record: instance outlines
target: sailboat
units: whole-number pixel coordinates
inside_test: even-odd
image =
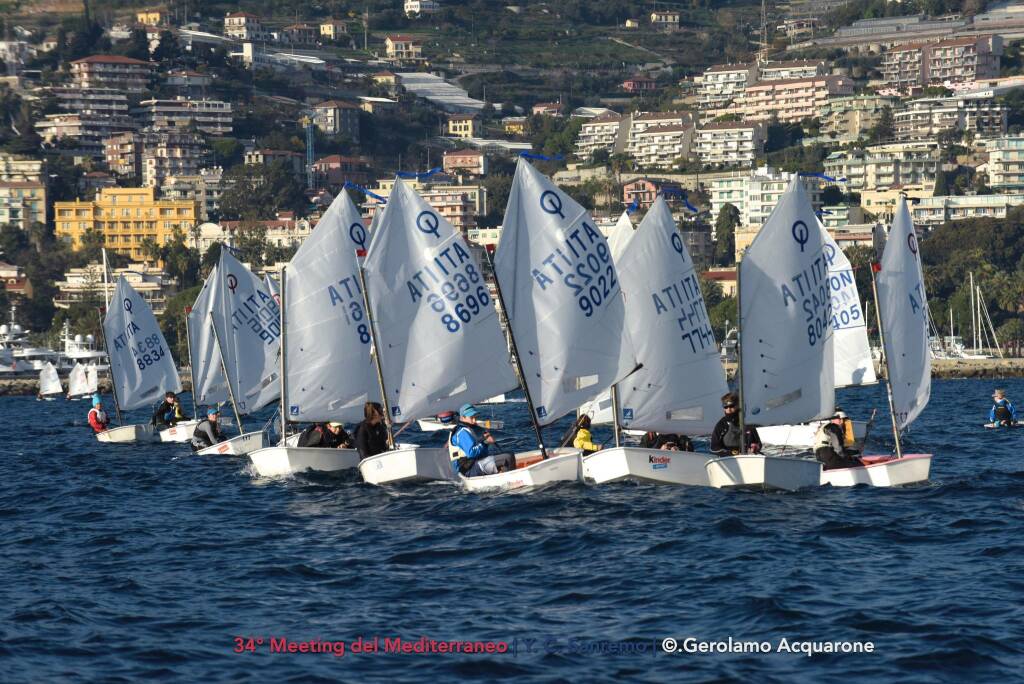
[[[154,315],[143,297],[121,276],[118,280],[102,325],[104,344],[110,363],[111,381],[119,426],[96,434],[98,441],[124,443],[155,440],[154,427],[149,424],[124,425],[121,412],[151,405],[160,399],[166,391],[181,392],[180,379],[168,346]]]
[[[373,341],[375,366],[392,449],[365,459],[358,465],[363,479],[370,484],[456,479],[448,447],[396,446],[391,431],[392,422],[407,422],[446,411],[457,411],[462,404],[480,401],[513,388],[517,384],[508,362],[508,352],[482,271],[461,233],[403,182],[397,179],[369,246],[363,266],[370,336]]]
[[[467,490],[509,489],[580,478],[580,452],[575,449],[547,450],[541,429],[599,395],[637,367],[630,345],[624,341],[625,311],[617,269],[606,240],[596,228],[586,210],[520,157],[509,198],[494,264],[496,294],[506,319],[513,358],[540,445],[539,461],[536,452],[516,455],[516,469],[491,475],[459,479]]]
[[[87,367],[80,363],[76,362],[69,373],[68,384],[68,398],[72,400],[79,400],[89,397],[95,390],[90,389]]]
[[[825,240],[801,181],[795,175],[738,266],[739,325],[739,363],[737,371],[740,426],[802,423],[830,417],[834,412],[834,378],[832,308]],[[711,486],[793,490],[820,485],[822,465],[816,459],[745,453],[747,445],[741,443],[740,454],[710,460],[706,466]]]
[[[634,236],[636,231],[628,212],[624,211],[610,232],[607,239],[609,249],[613,259],[617,262],[624,252],[626,247]]]
[[[896,448],[895,456],[863,456],[864,466],[823,471],[821,483],[842,486],[868,484],[876,486],[895,486],[928,480],[932,454],[903,454],[900,432],[910,425],[925,408],[930,398],[931,370],[927,300],[916,233],[905,198],[901,197],[880,263],[872,266],[878,324],[885,354],[887,393]]]
[[[364,249],[367,243],[367,232],[357,209],[346,192],[340,192],[281,274],[282,301],[281,410],[283,436],[287,431],[287,422],[322,421],[357,422],[363,419],[365,401],[380,401],[370,353],[370,335],[358,273],[357,249]],[[304,448],[286,442],[248,454],[258,475],[266,477],[281,476],[310,470],[330,472],[355,468],[359,462],[358,452],[351,449]]]
[[[63,388],[56,367],[50,362],[47,361],[40,372],[39,381],[39,396],[41,400],[52,401],[58,396],[63,394]]]
[[[688,435],[710,434],[719,418],[721,397],[729,389],[694,265],[684,245],[667,203],[659,196],[616,263],[625,299],[627,336],[642,367],[617,384],[612,391],[616,426],[636,429]],[[583,457],[582,470],[584,482],[596,484],[628,478],[651,482],[708,486],[707,464],[710,454],[620,446],[616,436],[616,445]]]
[[[832,306],[831,322],[833,331],[834,382],[836,389],[874,384],[877,382],[867,331],[866,318],[857,287],[852,264],[819,221],[818,225],[824,241],[824,255],[828,265],[828,280]],[[824,420],[795,425],[777,425],[758,427],[758,433],[763,444],[783,446],[787,448],[808,449],[813,447],[815,436]],[[867,421],[853,421],[853,436],[858,443],[862,443],[867,433]]]
[[[278,357],[280,346],[280,311],[277,303],[266,289],[264,283],[226,249],[222,249],[219,261],[188,315],[189,353],[193,358],[193,346],[197,347],[192,363],[200,375],[195,384],[201,388],[194,400],[209,403],[211,399],[221,400],[225,392],[234,412],[239,431],[238,436],[202,450],[200,454],[242,455],[265,446],[263,430],[246,432],[242,418],[257,411],[279,397]],[[209,366],[219,364],[219,374]]]
[[[99,391],[98,374],[98,368],[96,364],[89,364],[86,368],[86,394],[93,395]]]

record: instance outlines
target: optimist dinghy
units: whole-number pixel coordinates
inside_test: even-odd
[[[200,421],[195,419],[182,421],[171,427],[164,429],[159,432],[159,441],[167,443],[184,443],[190,441],[196,427]]]
[[[48,401],[52,401],[63,394],[64,392],[57,370],[52,363],[47,361],[40,372],[39,381],[39,394],[42,400]]]
[[[117,415],[120,423],[122,410],[130,410],[150,406],[168,391],[179,393],[181,389],[180,379],[168,346],[154,315],[143,297],[121,276],[118,280],[111,302],[103,321],[104,344],[110,363],[110,374]],[[151,442],[160,440],[153,426],[147,425],[124,425],[96,434],[97,441],[111,443]]]
[[[514,454],[516,469],[491,475],[482,475],[469,478],[459,474],[458,478],[463,488],[469,492],[480,492],[503,491],[543,486],[555,482],[574,481],[580,479],[580,450],[569,448],[558,448],[549,451],[545,460],[540,449]]]
[[[690,435],[710,434],[716,422],[721,396],[729,390],[694,265],[677,230],[676,223],[664,199],[659,197],[623,250],[616,263],[626,302],[624,344],[630,344],[642,367],[615,385],[609,398],[608,418],[615,423],[616,445],[582,457],[582,475],[585,482],[595,484],[625,479],[684,485],[709,485],[705,465],[710,455],[681,451],[666,451],[618,445],[619,425],[642,433],[646,431]]]
[[[863,484],[875,486],[898,486],[928,481],[932,458],[931,454],[906,454],[902,453],[901,432],[917,418],[929,403],[931,383],[928,307],[916,233],[905,198],[900,197],[891,229],[880,262],[872,267],[879,330],[885,352],[887,393],[896,448],[896,456],[864,456],[865,466],[823,471],[821,483],[836,486]]]
[[[266,433],[262,431],[254,431],[241,434],[227,440],[198,451],[198,455],[242,456],[266,447]]]
[[[280,285],[282,345],[281,364],[281,401],[282,433],[286,435],[288,422],[339,422],[353,424],[363,419],[365,402],[380,399],[371,358],[371,337],[362,294],[356,250],[366,248],[367,233],[357,209],[346,192],[340,192],[282,273]],[[267,478],[309,471],[334,472],[356,468],[360,463],[357,450],[298,447],[299,434],[286,436],[282,444],[262,448],[249,454],[256,473]]]

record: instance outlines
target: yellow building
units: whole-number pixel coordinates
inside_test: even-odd
[[[139,10],[136,14],[136,21],[140,24],[150,26],[162,26],[168,24],[168,14],[165,10],[157,9],[149,9],[147,10]]]
[[[458,115],[453,115],[448,118],[448,131],[449,135],[460,138],[469,138],[476,137],[479,131],[479,123],[475,115],[469,114],[462,114]]]
[[[127,256],[137,261],[144,260],[143,242],[147,237],[161,245],[169,242],[177,232],[188,235],[198,220],[198,203],[194,200],[156,200],[155,187],[141,188],[103,188],[94,201],[54,202],[55,229],[58,237],[69,241],[74,250],[80,249],[87,230],[97,230],[103,235],[107,249]]]
[[[320,34],[322,38],[333,41],[337,41],[347,36],[348,31],[346,22],[339,20],[332,19],[322,21],[319,25]]]

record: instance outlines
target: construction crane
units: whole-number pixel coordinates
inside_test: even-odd
[[[313,117],[307,114],[302,117],[300,121],[305,130],[306,138],[306,164],[307,188],[311,190],[315,189],[315,175],[314,171],[315,151],[315,125]]]

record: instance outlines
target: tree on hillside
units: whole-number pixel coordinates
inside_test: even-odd
[[[239,165],[223,174],[228,188],[223,194],[221,200],[221,216],[225,219],[273,219],[282,210],[301,212],[306,208],[307,203],[303,186],[289,168],[282,161],[267,165]]]
[[[715,249],[714,256],[716,265],[729,266],[735,263],[735,230],[740,222],[740,214],[738,209],[730,203],[726,203],[721,208],[715,224]]]

